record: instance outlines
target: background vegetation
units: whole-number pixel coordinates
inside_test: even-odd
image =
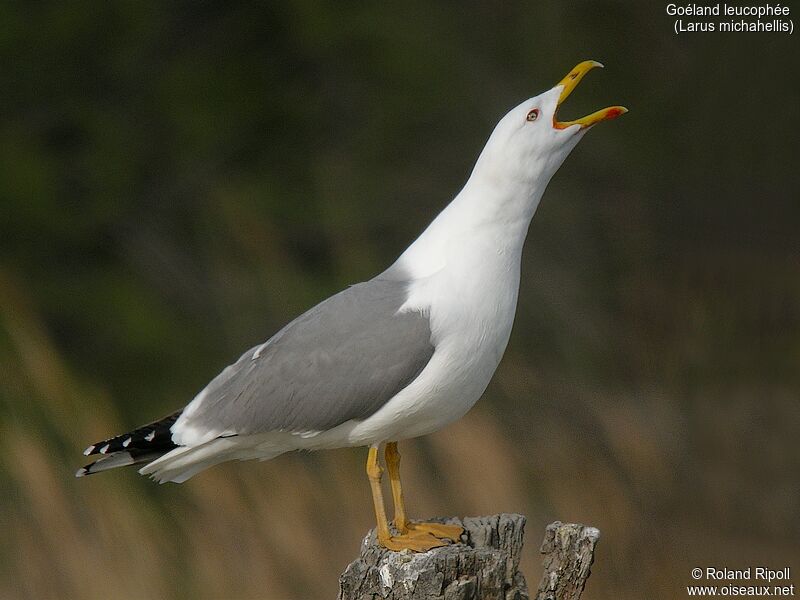
[[[372,519],[361,450],[342,450],[215,468],[184,485],[157,486],[130,470],[76,481],[85,445],[181,407],[221,368],[303,310],[350,283],[370,277],[390,263],[459,189],[493,124],[514,104],[555,84],[578,60],[604,60],[607,70],[590,75],[562,112],[566,118],[619,102],[632,112],[591,132],[555,178],[532,226],[524,262],[518,318],[506,356],[484,399],[464,420],[434,435],[403,444],[410,508],[416,516],[519,511],[530,516],[525,570],[534,582],[539,574],[537,547],[544,524],[556,519],[596,524],[604,534],[587,598],[682,598],[691,567],[800,566],[800,408],[800,266],[797,127],[799,102],[797,38],[777,34],[675,35],[662,5],[642,2],[367,3],[83,2],[64,0],[0,3],[0,598],[329,598]]]

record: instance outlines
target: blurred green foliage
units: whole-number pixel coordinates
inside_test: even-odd
[[[550,87],[580,59],[602,59],[607,71],[590,75],[562,111],[566,117],[618,102],[632,109],[624,118],[593,130],[554,179],[532,226],[526,253],[517,324],[505,359],[485,399],[464,423],[415,444],[419,511],[455,512],[517,510],[531,515],[528,543],[534,549],[541,525],[556,518],[589,521],[605,532],[589,597],[676,598],[694,559],[735,568],[759,558],[775,569],[797,563],[800,458],[796,450],[800,352],[800,204],[798,200],[798,54],[791,38],[775,34],[674,36],[669,18],[658,4],[626,2],[389,3],[36,2],[0,4],[0,484],[0,533],[0,597],[327,597],[371,518],[357,451],[217,469],[182,487],[157,488],[128,471],[77,483],[70,478],[86,443],[177,409],[244,348],[264,340],[289,319],[329,294],[384,269],[458,190],[495,121],[520,100]],[[535,581],[537,560],[529,549],[526,569]],[[326,557],[310,565],[308,553]]]

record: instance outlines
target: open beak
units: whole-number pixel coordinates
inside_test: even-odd
[[[601,121],[613,119],[625,113],[628,109],[621,106],[612,106],[597,111],[591,114],[575,120],[567,121],[558,121],[555,114],[553,118],[553,126],[557,129],[564,129],[573,125],[579,125],[583,128],[587,128]],[[603,67],[603,65],[596,61],[588,60],[580,63],[573,68],[557,85],[564,86],[557,103],[557,108],[561,105],[577,86],[586,73],[596,67]]]

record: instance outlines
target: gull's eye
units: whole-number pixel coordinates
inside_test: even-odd
[[[540,113],[539,109],[532,109],[527,113],[526,120],[530,122],[535,121],[537,120],[540,114]]]

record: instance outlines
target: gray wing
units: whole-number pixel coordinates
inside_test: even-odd
[[[407,298],[406,282],[384,279],[375,279],[353,286],[331,297],[295,319],[262,346],[251,349],[214,379],[186,410],[182,424],[203,430],[247,434],[278,430],[297,432],[324,431],[352,419],[365,419],[374,413],[398,392],[414,380],[429,361],[434,351],[428,317],[418,312],[397,312]]]

